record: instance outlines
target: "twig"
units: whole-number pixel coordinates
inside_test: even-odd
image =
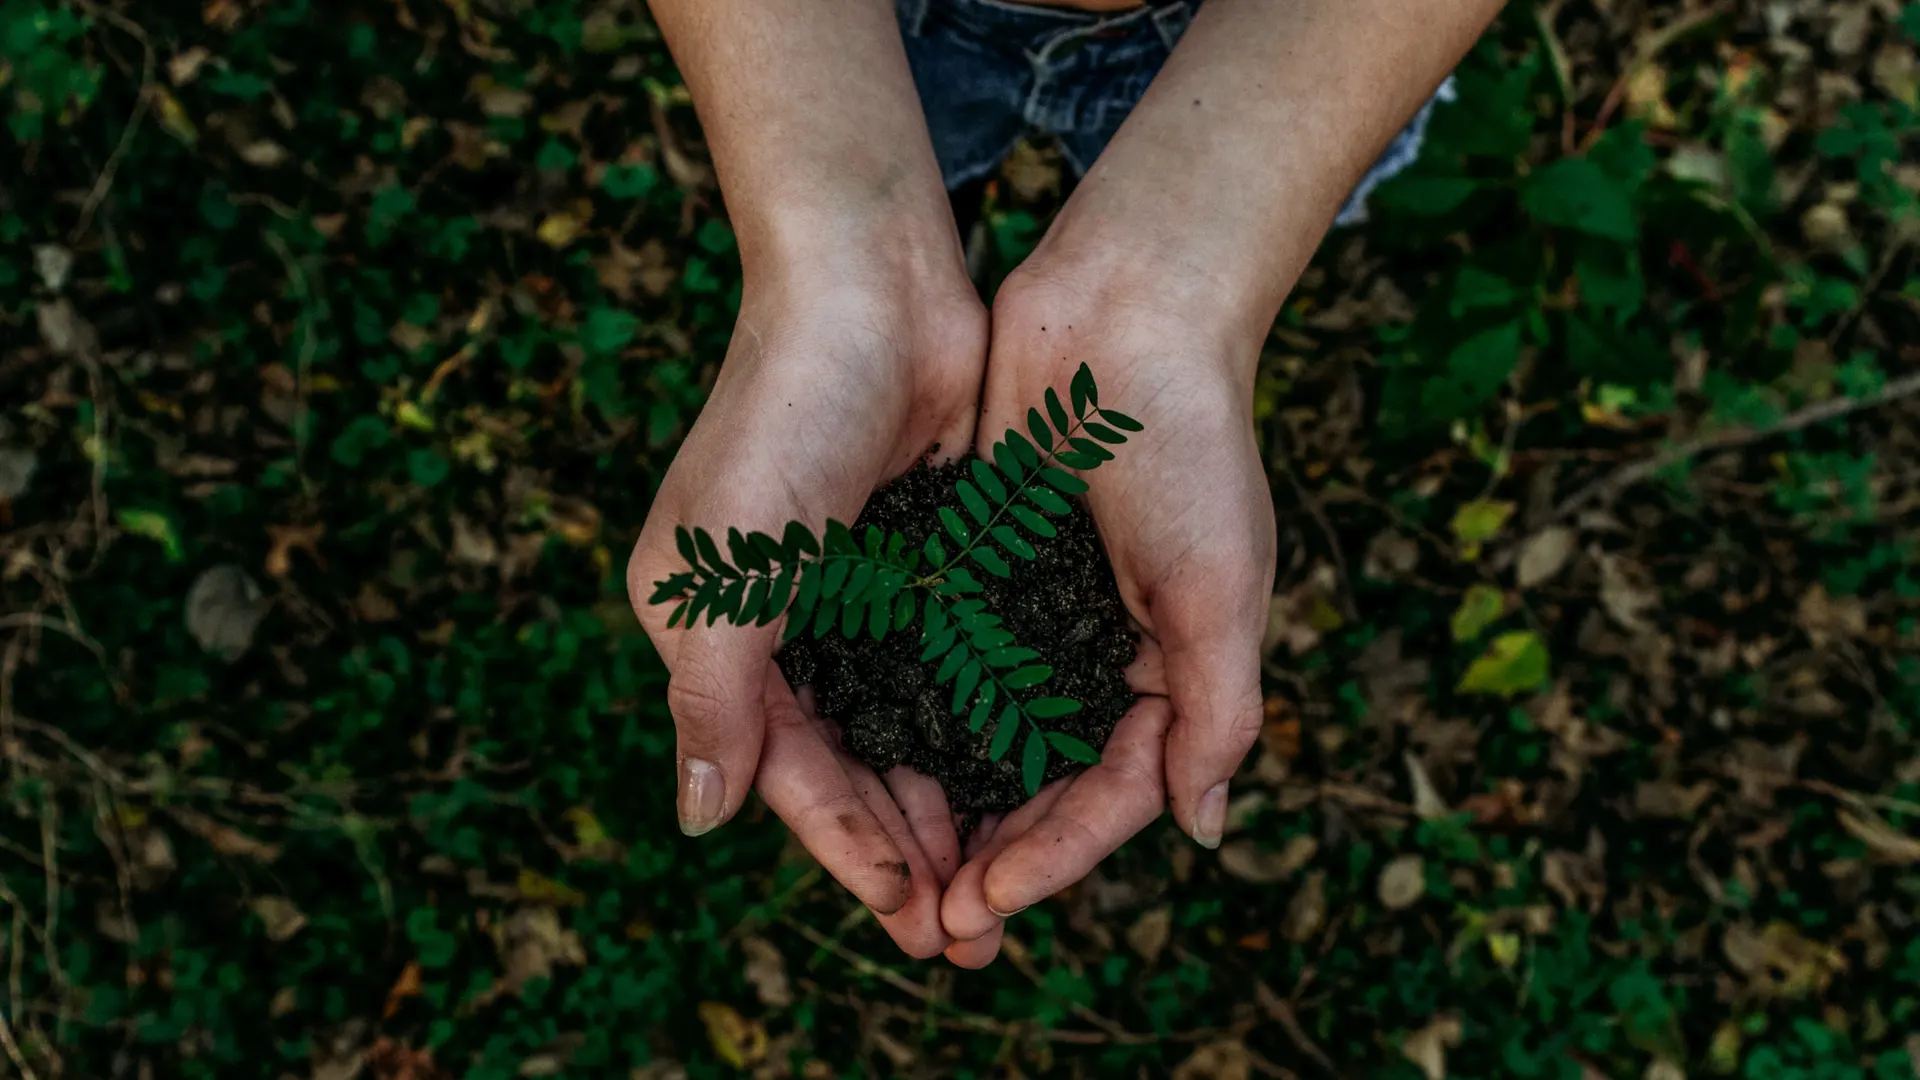
[[[1671,448],[1665,452],[1623,467],[1584,488],[1558,505],[1551,515],[1551,520],[1563,520],[1595,500],[1611,500],[1629,488],[1699,454],[1743,446],[1890,403],[1920,392],[1920,373],[1888,381],[1877,393],[1862,397],[1839,397],[1802,408],[1773,424],[1758,428],[1730,428],[1703,435]]]
[[[37,1075],[27,1062],[13,1035],[11,1026],[3,1014],[0,1014],[0,1047],[4,1047],[8,1055],[24,1080],[38,1080]]]
[[[295,286],[300,307],[301,344],[296,358],[295,377],[295,401],[292,417],[296,469],[305,485],[304,461],[310,420],[307,414],[310,369],[316,348],[316,327],[312,312],[314,301],[311,287],[303,270],[283,240],[270,230],[261,230],[262,237],[287,269],[291,283]]]
[[[104,665],[109,661],[104,648],[95,640],[68,621],[53,619],[37,613],[29,612],[0,616],[0,630],[28,627],[44,631],[49,630],[59,633],[84,646]]]
[[[77,0],[78,6],[89,15],[102,20],[129,34],[139,41],[143,50],[142,82],[136,97],[136,103],[116,145],[81,206],[78,221],[68,237],[68,243],[77,242],[85,233],[95,212],[111,189],[118,168],[141,125],[149,108],[150,90],[155,82],[155,52],[150,39],[143,28],[115,11],[101,7],[90,0]]]
[[[1609,122],[1623,100],[1634,77],[1666,49],[1693,31],[1728,13],[1728,5],[1722,0],[1697,11],[1680,17],[1654,33],[1617,79],[1603,103],[1581,146],[1582,150],[1590,149],[1604,133]]]
[[[1339,538],[1317,497],[1306,489],[1289,462],[1282,460],[1280,466],[1299,502],[1314,520],[1328,544],[1341,586],[1339,598],[1342,616],[1349,624],[1358,620],[1358,611],[1354,601],[1351,574]]]
[[[1337,1076],[1341,1073],[1331,1060],[1308,1035],[1300,1024],[1290,1001],[1282,998],[1261,980],[1255,984],[1256,1000],[1262,1011],[1282,1028],[1298,1050],[1309,1058],[1329,1075]]]
[[[1031,1025],[1013,1025],[977,1014],[959,1011],[928,988],[855,952],[791,916],[781,916],[779,923],[852,966],[859,974],[880,979],[897,990],[948,1015],[933,1017],[936,1024],[1011,1038],[1030,1036],[1052,1041],[1083,1045],[1117,1044],[1146,1045],[1168,1042],[1206,1042],[1223,1034],[1213,1030],[1174,1033],[1164,1037],[1129,1031],[1083,1006],[1069,1002],[1068,1009],[1102,1030],[1095,1032],[1047,1029]],[[1014,966],[1039,986],[1042,981],[1018,948],[1002,951]]]

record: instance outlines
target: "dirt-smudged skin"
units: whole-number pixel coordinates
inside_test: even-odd
[[[921,619],[878,642],[863,634],[855,640],[806,634],[786,645],[778,660],[793,685],[812,684],[820,713],[841,723],[846,750],[880,772],[902,762],[942,782],[953,810],[964,815],[1010,810],[1027,799],[1020,777],[1020,741],[999,763],[987,759],[993,720],[978,735],[967,730],[967,715],[951,713],[952,684],[935,685],[931,668],[919,663]],[[1107,559],[1088,514],[1078,506],[1071,515],[1054,519],[1059,536],[1036,544],[1036,560],[1009,559],[1013,575],[1005,580],[977,570],[989,610],[1002,616],[1019,644],[1036,650],[1056,674],[1042,687],[1015,693],[1017,697],[1068,696],[1085,703],[1080,713],[1042,723],[1100,748],[1134,698],[1124,676],[1137,647]],[[915,549],[938,527],[937,507],[952,504],[955,481],[965,474],[964,463],[933,469],[918,466],[875,494],[855,524],[856,536],[869,524],[902,532]],[[1055,780],[1078,766],[1052,753],[1045,779]]]

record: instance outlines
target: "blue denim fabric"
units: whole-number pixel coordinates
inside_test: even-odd
[[[1120,127],[1189,24],[1201,0],[1159,0],[1131,10],[1106,14],[998,0],[895,0],[905,45],[946,185],[952,189],[988,174],[1030,129],[1056,137],[1070,168],[1082,175]],[[1416,160],[1434,103],[1454,98],[1451,78],[1381,155],[1335,220],[1340,226],[1366,220],[1365,197],[1379,184]]]

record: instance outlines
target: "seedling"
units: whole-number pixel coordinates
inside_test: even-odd
[[[1029,796],[1038,791],[1051,751],[1087,765],[1099,761],[1099,751],[1074,736],[1041,725],[1081,710],[1082,701],[1042,691],[1054,671],[1004,627],[1002,617],[988,609],[975,569],[1002,578],[1012,575],[1010,560],[1032,560],[1057,531],[1049,517],[1070,513],[1068,498],[1087,491],[1087,483],[1061,466],[1087,473],[1115,456],[1108,446],[1122,444],[1143,426],[1125,413],[1099,407],[1096,379],[1084,363],[1069,382],[1071,413],[1054,388],[1027,415],[1027,433],[1009,428],[987,458],[970,461],[968,476],[955,482],[953,502],[936,510],[949,545],[937,532],[913,548],[903,534],[870,526],[858,538],[846,524],[831,519],[818,537],[798,520],[786,524],[782,537],[727,528],[726,556],[707,529],[676,527],[676,543],[689,568],[657,582],[650,603],[675,605],[667,625],[692,625],[695,619],[766,626],[786,615],[783,641],[807,632],[879,639],[920,624],[921,663],[931,669],[937,685],[951,684],[951,712],[968,716],[969,729],[977,734],[994,724],[988,751],[994,762],[1004,758],[1024,728],[1021,775]]]

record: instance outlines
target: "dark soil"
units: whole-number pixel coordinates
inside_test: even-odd
[[[919,663],[922,624],[918,617],[909,628],[882,639],[802,636],[787,644],[778,660],[792,685],[812,684],[819,712],[840,722],[847,751],[879,772],[903,763],[942,782],[953,810],[969,817],[1009,810],[1027,801],[1019,766],[1023,735],[999,763],[987,757],[995,720],[976,735],[967,729],[967,716],[950,713],[952,684],[935,685],[933,666]],[[1136,644],[1107,558],[1088,513],[1077,505],[1072,515],[1053,519],[1060,533],[1053,540],[1035,540],[1036,560],[1011,559],[1012,577],[1003,579],[978,571],[989,611],[999,614],[1020,645],[1036,650],[1055,673],[1043,686],[1014,693],[1022,700],[1042,696],[1069,696],[1084,703],[1081,712],[1041,723],[1100,749],[1134,698],[1123,673],[1135,656]],[[954,483],[965,474],[964,463],[937,468],[917,467],[874,494],[854,526],[857,535],[869,524],[904,533],[915,549],[939,526],[937,507],[954,504]],[[1057,753],[1049,756],[1046,781],[1063,777],[1078,767]]]

